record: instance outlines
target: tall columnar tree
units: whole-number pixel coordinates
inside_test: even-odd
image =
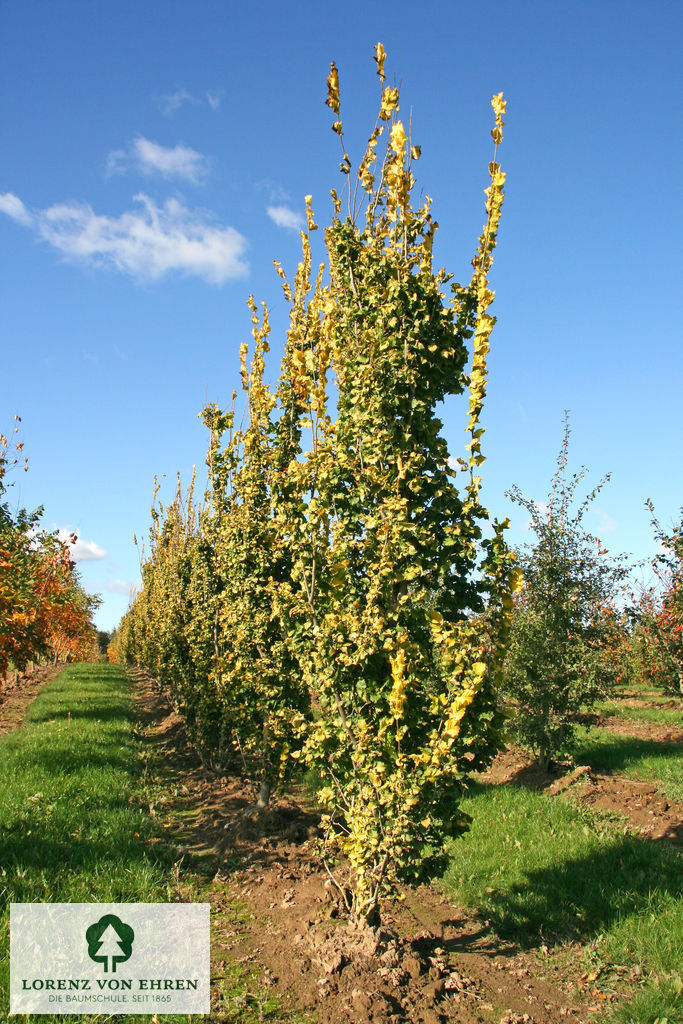
[[[569,421],[565,414],[564,436],[548,498],[544,504],[524,497],[515,485],[508,495],[529,513],[536,541],[518,552],[524,580],[512,624],[509,650],[505,666],[505,687],[514,707],[514,727],[519,737],[535,754],[540,764],[547,769],[553,757],[572,752],[576,712],[588,709],[615,681],[616,664],[610,655],[617,620],[610,610],[629,571],[623,563],[612,559],[597,537],[585,531],[583,517],[609,478],[605,476],[580,504],[576,504],[576,493],[586,469],[568,475]]]
[[[501,94],[493,96],[495,146],[486,196],[486,223],[475,254],[471,281],[463,287],[431,261],[435,231],[430,198],[413,207],[413,168],[420,155],[399,116],[399,90],[385,82],[385,51],[380,43],[374,53],[380,82],[380,108],[363,158],[354,176],[345,145],[336,66],[331,66],[327,100],[341,147],[344,190],[332,191],[333,217],[324,237],[325,259],[313,270],[314,207],[308,195],[302,260],[291,284],[277,263],[291,314],[277,393],[263,383],[269,319],[250,301],[255,338],[251,366],[241,348],[242,379],[247,401],[246,426],[235,429],[234,414],[211,406],[203,414],[210,431],[210,497],[194,528],[184,533],[184,517],[157,527],[142,593],[121,625],[118,648],[154,667],[178,630],[196,664],[195,637],[201,637],[208,670],[193,683],[206,695],[196,706],[205,740],[220,750],[228,738],[263,781],[262,803],[272,782],[302,761],[323,777],[327,866],[354,917],[376,920],[380,898],[400,878],[419,877],[441,863],[445,841],[467,826],[457,804],[469,770],[485,766],[501,739],[495,695],[519,573],[503,540],[504,522],[483,536],[488,513],[480,502],[483,427],[479,424],[485,396],[493,294],[488,284],[506,180],[496,158],[506,108]],[[435,410],[448,395],[467,395],[467,444],[453,464]],[[208,556],[199,564],[174,537],[191,535]],[[167,588],[182,564],[182,589]],[[178,599],[193,606],[187,613],[176,607]],[[213,651],[205,645],[213,630]]]
[[[121,660],[136,662],[152,672],[167,690],[186,720],[190,734],[204,754],[206,747],[203,710],[207,702],[208,675],[213,663],[213,645],[205,630],[197,636],[197,623],[205,624],[211,617],[210,605],[212,596],[204,585],[205,561],[211,561],[202,533],[205,511],[194,501],[194,475],[185,493],[179,478],[174,496],[167,506],[158,500],[159,484],[155,484],[148,552],[143,552],[141,568],[143,587],[121,625],[117,648]],[[209,707],[213,706],[214,698],[208,697]]]
[[[333,191],[334,217],[324,236],[327,259],[312,281],[310,232],[315,229],[310,196],[303,258],[290,296],[293,310],[279,394],[291,397],[287,425],[295,421],[308,446],[276,476],[277,523],[292,555],[291,576],[276,593],[276,604],[310,692],[315,714],[312,725],[304,725],[303,759],[327,779],[320,795],[326,808],[326,854],[343,856],[350,870],[331,873],[354,916],[374,920],[381,894],[400,877],[418,877],[441,862],[445,840],[466,827],[457,805],[467,770],[483,766],[496,748],[499,722],[494,697],[517,577],[497,523],[490,540],[483,540],[482,523],[489,517],[479,498],[483,427],[479,423],[485,392],[493,294],[488,286],[506,178],[493,155],[486,198],[487,221],[474,260],[473,280],[463,288],[431,263],[435,228],[429,201],[412,208],[413,167],[420,154],[399,118],[399,90],[386,84],[382,44],[375,51],[382,92],[378,119],[353,182],[340,116],[338,71],[332,64],[327,96],[342,149],[341,170],[347,180],[347,214],[342,216],[343,197]],[[435,408],[449,394],[469,395],[464,487],[458,488]],[[501,141],[505,103],[500,95],[493,97],[495,146]],[[330,373],[336,389],[336,420],[330,414],[326,385]],[[467,373],[467,338],[473,336],[473,359]]]
[[[223,582],[217,604],[217,648],[211,676],[219,701],[223,738],[233,746],[248,773],[260,782],[257,808],[266,806],[273,786],[283,781],[295,764],[288,755],[297,742],[294,726],[308,706],[308,695],[297,664],[290,653],[279,620],[272,615],[272,589],[289,574],[288,548],[280,543],[274,524],[272,501],[273,476],[278,462],[279,437],[271,416],[276,401],[264,381],[265,356],[268,351],[269,322],[266,307],[260,319],[252,296],[249,301],[253,327],[254,351],[250,367],[247,360],[248,344],[240,345],[241,377],[247,403],[245,428],[234,430],[234,412],[225,414],[212,405],[205,410],[204,418],[212,433],[208,462],[212,478],[211,501],[213,515],[210,521],[217,573]],[[220,442],[227,433],[227,444]]]

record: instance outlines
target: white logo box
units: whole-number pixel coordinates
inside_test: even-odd
[[[98,1014],[135,1013],[208,1014],[210,1009],[210,904],[94,903],[10,904],[10,1013]]]

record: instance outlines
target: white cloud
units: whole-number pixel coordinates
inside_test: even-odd
[[[193,103],[197,102],[193,96],[188,91],[183,88],[178,88],[172,93],[163,95],[156,97],[156,101],[162,112],[167,116],[171,115],[187,102]]]
[[[105,585],[105,590],[110,593],[121,594],[128,597],[137,589],[138,585],[136,582],[122,580],[120,579],[111,579]]]
[[[271,220],[279,227],[295,230],[300,230],[304,227],[305,221],[303,216],[284,205],[268,206],[267,213]]]
[[[96,214],[89,205],[72,202],[55,205],[45,210],[33,212],[27,224],[34,226],[39,236],[71,261],[116,269],[140,280],[156,280],[173,271],[200,277],[213,285],[244,276],[249,269],[244,257],[247,240],[232,227],[216,225],[205,211],[191,210],[175,199],[169,199],[161,207],[143,193],[133,197],[141,206],[116,217]]]
[[[0,212],[4,213],[19,223],[25,225],[31,224],[32,220],[31,215],[23,203],[18,197],[11,193],[0,194]]]
[[[62,527],[57,530],[59,539],[68,543],[72,559],[77,562],[101,559],[107,557],[107,551],[101,547],[96,542],[85,540],[76,533],[78,532],[66,527]],[[77,537],[75,544],[71,542],[71,538],[75,533]]]
[[[180,144],[173,147],[166,147],[142,136],[137,136],[126,150],[115,150],[110,153],[107,160],[107,174],[123,173],[132,168],[146,175],[159,174],[165,178],[178,178],[197,184],[203,180],[207,173],[208,161],[202,154],[191,148]]]
[[[214,91],[206,91],[203,97],[199,97],[195,96],[182,87],[178,87],[174,92],[155,97],[155,101],[162,113],[166,116],[170,116],[183,106],[187,104],[195,105],[203,105],[205,101],[212,110],[217,110],[221,102],[221,93]]]

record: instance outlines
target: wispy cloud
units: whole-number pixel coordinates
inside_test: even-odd
[[[590,511],[591,516],[598,521],[598,528],[601,534],[607,535],[615,533],[619,528],[619,522],[603,510],[597,507],[593,507]]]
[[[158,280],[171,271],[197,276],[212,284],[219,284],[245,275],[249,269],[244,257],[247,246],[246,239],[232,227],[216,225],[206,211],[189,209],[176,199],[169,199],[161,207],[141,192],[133,198],[140,206],[117,217],[96,214],[88,204],[72,202],[54,205],[44,210],[29,211],[17,197],[7,193],[0,209],[18,222],[34,229],[36,234],[72,262],[115,269],[141,280]]]
[[[32,221],[31,215],[22,201],[18,197],[11,193],[0,194],[0,212],[4,213],[19,223],[25,225],[29,225]]]
[[[187,103],[192,103],[197,102],[185,88],[177,88],[174,92],[155,97],[155,101],[161,110],[166,116],[170,116]]]
[[[133,170],[149,175],[158,174],[167,179],[178,178],[196,184],[200,183],[206,176],[208,168],[207,158],[192,148],[179,144],[174,147],[167,147],[139,135],[124,149],[115,150],[110,153],[107,160],[107,174],[124,173]]]
[[[304,227],[305,221],[303,215],[293,210],[289,207],[285,205],[280,205],[276,206],[268,206],[267,213],[271,220],[279,227],[299,231]]]
[[[119,579],[113,579],[107,581],[105,585],[105,590],[110,593],[119,594],[129,596],[136,591],[139,583],[132,581],[127,581]]]
[[[160,95],[154,98],[156,104],[165,116],[170,116],[183,106],[188,104],[196,106],[206,103],[214,111],[220,107],[222,97],[219,91],[207,91],[201,96],[194,95],[184,88],[180,87],[171,93]]]
[[[260,179],[254,182],[254,186],[258,191],[266,193],[269,201],[272,203],[286,203],[291,199],[290,194],[277,182],[271,179]]]
[[[78,532],[66,527],[58,528],[58,535],[59,539],[68,543],[72,559],[77,562],[102,559],[107,557],[107,551],[101,547],[96,542],[86,540],[78,535],[75,543],[71,543],[71,537]]]
[[[516,403],[516,408],[520,419],[523,423],[527,424],[531,423],[531,419],[525,407],[519,402]]]

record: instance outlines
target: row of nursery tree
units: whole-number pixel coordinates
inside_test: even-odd
[[[442,864],[446,840],[468,826],[457,806],[469,773],[485,766],[504,741],[506,713],[498,696],[505,685],[505,654],[518,591],[517,625],[526,617],[536,646],[527,652],[516,628],[509,671],[519,704],[527,699],[517,681],[528,671],[546,672],[531,576],[522,590],[522,572],[504,540],[505,523],[492,522],[480,499],[484,402],[494,294],[488,287],[506,180],[497,160],[505,110],[502,94],[494,96],[493,156],[486,196],[486,220],[466,286],[432,263],[436,226],[428,199],[413,207],[414,165],[421,154],[399,117],[399,89],[386,84],[383,46],[374,51],[380,83],[380,110],[361,163],[353,175],[340,116],[338,73],[332,64],[327,99],[341,147],[344,190],[332,192],[333,216],[324,234],[324,259],[314,269],[312,201],[306,197],[308,228],[302,232],[302,259],[292,282],[276,262],[291,315],[276,388],[266,384],[269,314],[250,298],[253,344],[239,347],[246,412],[238,423],[233,409],[207,406],[209,488],[202,502],[180,487],[167,507],[154,498],[149,547],[142,559],[143,587],[119,627],[115,657],[148,669],[172,695],[202,756],[213,763],[238,762],[260,785],[259,805],[266,804],[271,789],[305,766],[320,780],[327,866],[352,915],[371,921],[377,917],[379,897],[401,879],[418,879]],[[450,459],[436,410],[448,395],[464,395],[466,442],[459,459]],[[572,613],[573,628],[597,651],[600,630],[591,609]],[[571,557],[566,545],[548,557],[561,576],[559,559]],[[554,677],[571,672],[569,656],[553,666]]]
[[[86,593],[80,581],[70,554],[69,544],[55,533],[41,529],[42,507],[32,512],[12,506],[10,489],[12,470],[28,469],[22,442],[17,439],[19,427],[15,424],[13,440],[0,433],[0,681],[6,680],[9,670],[22,671],[30,664],[46,661],[87,660],[99,655],[98,638],[92,622],[92,614],[100,600]]]

